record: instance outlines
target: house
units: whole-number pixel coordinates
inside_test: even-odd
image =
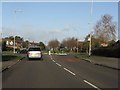
[[[6,43],[6,47],[13,48],[14,46],[14,41],[8,38],[4,38],[6,39],[2,39],[2,43],[4,40]],[[24,47],[22,47],[22,42],[17,41],[16,43],[15,41],[15,47],[16,49],[20,49]]]
[[[101,43],[102,48],[103,47],[107,47],[109,45],[106,43]]]

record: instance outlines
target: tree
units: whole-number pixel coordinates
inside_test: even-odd
[[[39,42],[39,47],[40,45],[41,50],[45,50],[45,44],[43,42]]]
[[[110,47],[114,47],[115,42],[116,41],[112,40],[110,42],[109,40],[108,46]]]
[[[63,40],[62,43],[68,50],[69,51],[75,51],[77,47],[77,41],[78,39],[73,37],[72,38],[68,38]]]
[[[89,46],[89,41],[88,40],[90,36],[90,34],[88,34],[85,38],[84,42],[83,43],[83,47],[84,53],[86,51],[88,54]]]
[[[60,46],[60,42],[56,39],[54,40],[52,40],[48,42],[48,45],[50,49],[53,49],[53,51],[58,50],[56,49]]]
[[[96,48],[99,48],[100,46],[100,39],[99,38],[95,38],[95,36],[93,35],[91,35],[91,46],[92,50]],[[87,51],[87,53],[89,49],[89,45],[90,43],[88,39],[90,38],[90,34],[88,34],[85,38],[85,40],[83,44],[83,49]]]
[[[18,42],[23,42],[23,38],[19,36],[15,36],[15,41]],[[7,39],[14,40],[14,36],[11,36],[9,37],[4,38]]]
[[[27,40],[22,43],[23,48],[28,48],[29,46],[29,41]]]
[[[23,42],[23,38],[22,38],[19,36],[15,36],[15,41],[18,42]]]
[[[14,40],[14,37],[12,36],[4,38],[7,39]]]
[[[60,51],[65,51],[63,52],[67,51],[65,47],[66,46],[61,43],[58,49]]]
[[[2,51],[6,51],[7,49],[6,45],[6,41],[2,41]]]
[[[108,41],[113,40],[117,39],[116,38],[116,23],[111,21],[113,20],[112,19],[113,17],[107,14],[103,15],[105,16],[102,16],[101,20],[98,21],[95,26],[94,30],[95,34],[94,34],[96,38],[100,40],[100,42],[104,43],[108,43]]]

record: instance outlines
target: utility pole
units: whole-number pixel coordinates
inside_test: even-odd
[[[21,10],[14,10],[14,29],[16,29],[16,13],[19,12],[24,12]],[[13,53],[15,53],[15,42],[16,44],[15,40],[15,36],[14,34],[14,38],[13,49]]]

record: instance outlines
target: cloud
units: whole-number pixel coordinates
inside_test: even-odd
[[[68,25],[67,25],[61,30],[64,31],[68,31],[66,32],[71,31],[72,32],[73,31],[77,31],[78,30],[77,27],[74,26],[70,24]]]
[[[63,32],[59,29],[57,29],[49,31],[49,33],[58,34]]]
[[[3,29],[3,33],[4,35],[2,36],[7,37],[13,35],[18,35],[24,38],[24,40],[26,40],[38,42],[42,41],[43,42],[47,42],[47,44],[50,40],[55,39],[62,41],[64,38],[76,36],[78,33],[73,26],[74,25],[68,25],[62,28],[56,29],[51,29],[43,27],[35,27],[32,25],[21,25],[23,26],[18,26],[20,27],[15,30],[13,28],[9,27],[4,27]]]

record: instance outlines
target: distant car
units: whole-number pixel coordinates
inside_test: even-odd
[[[38,47],[30,47],[28,50],[27,56],[29,60],[32,59],[41,59],[42,61],[42,52],[40,48]]]

